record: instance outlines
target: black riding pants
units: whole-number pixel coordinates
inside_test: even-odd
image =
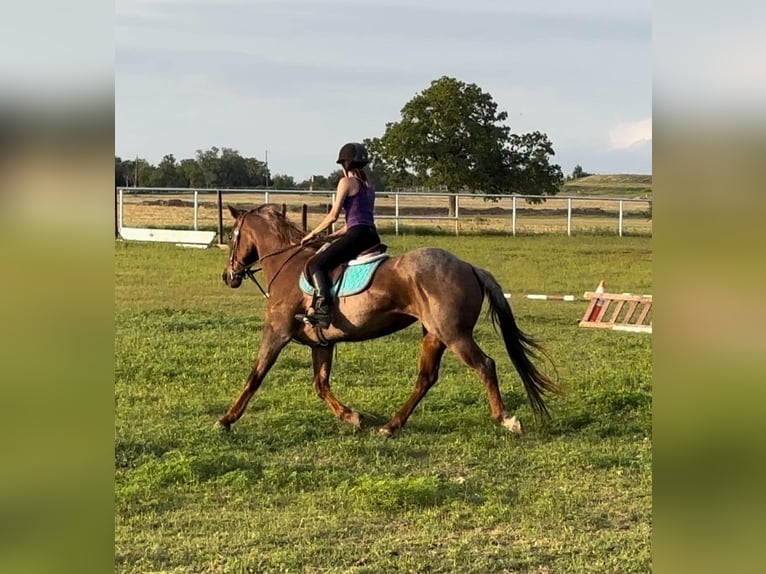
[[[333,268],[354,258],[364,251],[380,243],[380,239],[374,226],[359,225],[349,228],[345,233],[323,250],[315,255],[309,263],[309,272],[312,276],[319,271],[327,273]]]

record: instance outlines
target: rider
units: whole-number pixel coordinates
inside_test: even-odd
[[[296,317],[307,323],[325,328],[329,327],[331,310],[331,287],[327,273],[333,268],[356,257],[365,250],[377,245],[380,241],[375,225],[373,212],[375,196],[374,188],[368,181],[367,175],[363,169],[369,161],[366,147],[359,143],[347,143],[340,149],[337,162],[342,168],[343,176],[339,181],[336,194],[332,208],[319,225],[305,236],[301,242],[302,246],[311,241],[320,233],[331,226],[339,217],[342,208],[345,212],[346,225],[339,230],[329,235],[334,241],[311,258],[308,264],[308,270],[317,292],[313,313]]]

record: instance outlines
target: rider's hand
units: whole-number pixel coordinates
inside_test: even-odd
[[[314,235],[310,232],[305,236],[301,239],[301,245],[305,245],[310,242],[314,239]]]

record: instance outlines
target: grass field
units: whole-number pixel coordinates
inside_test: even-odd
[[[635,174],[614,174],[612,175],[592,175],[565,183],[561,191],[562,195],[606,196],[628,198],[652,198],[652,176]]]
[[[565,395],[550,402],[553,420],[547,427],[535,423],[517,376],[498,337],[483,317],[477,329],[477,341],[496,360],[504,399],[527,425],[527,434],[517,438],[491,421],[483,388],[475,375],[446,353],[439,382],[424,399],[399,437],[384,440],[372,430],[356,431],[334,418],[313,392],[310,352],[297,344],[288,346],[240,421],[228,435],[211,428],[241,388],[258,347],[265,301],[252,283],[231,291],[219,280],[227,255],[218,249],[186,250],[172,246],[117,242],[116,249],[115,432],[115,568],[116,572],[495,573],[634,573],[651,571],[651,340],[650,336],[577,328],[586,304],[511,299],[519,325],[545,343],[556,364]],[[393,254],[424,245],[439,245],[492,272],[509,293],[581,294],[606,278],[610,292],[652,293],[650,238],[585,236],[503,237],[385,236]],[[340,400],[382,423],[406,400],[415,379],[420,330],[415,326],[382,340],[339,346],[331,383]]]

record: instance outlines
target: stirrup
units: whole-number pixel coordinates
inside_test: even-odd
[[[313,313],[299,314],[295,315],[295,318],[307,325],[312,326],[318,326],[325,329],[329,327],[330,323],[330,315],[329,310],[327,312]]]

